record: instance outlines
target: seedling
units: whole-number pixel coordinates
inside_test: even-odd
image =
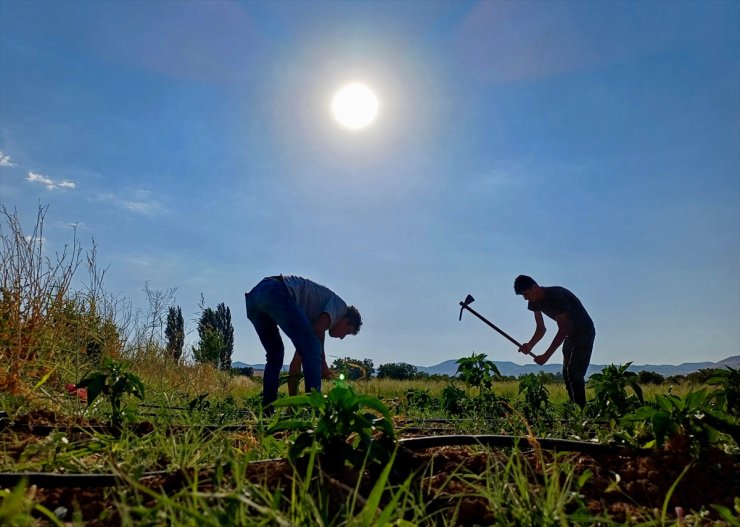
[[[123,421],[124,414],[121,405],[124,395],[129,394],[143,400],[144,392],[144,385],[138,376],[128,371],[128,364],[124,362],[119,362],[106,358],[103,364],[103,371],[94,372],[89,374],[78,383],[77,388],[86,388],[88,393],[88,407],[90,407],[101,393],[108,397],[112,408],[111,421],[112,427],[120,427]]]

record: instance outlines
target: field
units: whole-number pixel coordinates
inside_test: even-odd
[[[566,403],[562,385],[541,385],[551,394],[544,413],[535,416],[518,393],[517,382],[496,383],[482,394],[459,381],[442,383],[378,380],[328,383],[323,401],[337,399],[335,405],[311,405],[305,397],[270,419],[258,419],[259,383],[204,367],[176,366],[162,361],[155,370],[135,370],[145,386],[145,403],[133,397],[120,426],[110,426],[111,404],[101,398],[89,408],[75,395],[47,382],[27,397],[2,397],[5,415],[2,445],[3,498],[0,517],[10,525],[218,525],[299,524],[344,525],[613,525],[733,525],[740,494],[740,460],[735,442],[721,434],[704,448],[687,436],[676,435],[662,447],[650,446],[648,430],[635,431],[632,444],[625,440],[628,431],[613,420],[585,416]],[[445,410],[444,388],[455,386],[464,409]],[[365,422],[365,412],[388,421],[387,425]],[[199,398],[192,386],[207,387],[213,395]],[[679,386],[685,394],[697,393],[698,386]],[[290,452],[303,441],[304,452]]]
[[[323,394],[280,397],[274,415],[263,418],[260,379],[237,376],[205,364],[174,359],[162,336],[164,294],[148,291],[153,310],[139,318],[129,316],[116,298],[105,295],[92,252],[87,259],[89,277],[80,291],[71,286],[81,258],[77,245],[52,265],[6,212],[8,231],[4,231],[0,310],[0,525],[38,525],[143,526],[168,525],[430,525],[563,525],[739,525],[740,505],[740,386],[737,369],[710,371],[701,383],[640,384],[625,365],[611,365],[588,381],[588,406],[582,411],[568,401],[563,385],[534,374],[503,382],[484,355],[461,358],[458,378],[438,380],[338,379],[325,383]]]

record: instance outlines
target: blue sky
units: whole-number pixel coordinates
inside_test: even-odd
[[[530,274],[543,285],[564,285],[580,297],[598,327],[593,363],[671,364],[719,360],[740,353],[740,5],[736,2],[414,2],[26,1],[0,0],[0,202],[19,213],[30,230],[39,203],[49,206],[44,234],[49,255],[72,240],[72,223],[87,249],[94,238],[107,289],[145,309],[144,282],[157,291],[172,288],[193,333],[201,293],[207,306],[229,305],[235,328],[235,361],[264,362],[263,352],[244,314],[243,293],[267,274],[299,274],[325,284],[362,311],[365,324],[357,337],[327,341],[327,355],[429,365],[477,352],[496,360],[529,361],[508,342],[470,315],[458,323],[458,302],[469,293],[477,298],[473,307],[522,342],[535,330],[533,317],[511,286],[517,274]],[[332,93],[351,80],[367,83],[381,100],[378,118],[368,129],[352,133],[337,125],[328,110]],[[546,320],[550,332],[534,351],[543,352],[556,327]]]

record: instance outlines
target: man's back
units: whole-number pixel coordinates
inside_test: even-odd
[[[283,281],[295,302],[304,311],[310,323],[314,324],[322,313],[327,313],[331,320],[331,326],[344,316],[347,310],[347,305],[341,298],[328,288],[322,285],[302,277],[289,275],[290,276],[283,276]]]
[[[533,300],[528,303],[528,309],[532,311],[540,311],[550,318],[555,319],[559,315],[566,313],[571,323],[569,333],[576,333],[594,330],[594,324],[588,313],[578,298],[571,292],[567,289],[559,286],[550,286],[541,288],[545,291],[545,297],[538,300]]]

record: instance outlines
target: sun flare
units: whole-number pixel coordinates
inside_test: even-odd
[[[373,123],[377,116],[379,108],[379,102],[375,94],[370,88],[363,84],[355,82],[344,86],[334,95],[331,105],[332,112],[338,123],[347,128],[353,130],[358,130],[366,127]]]

